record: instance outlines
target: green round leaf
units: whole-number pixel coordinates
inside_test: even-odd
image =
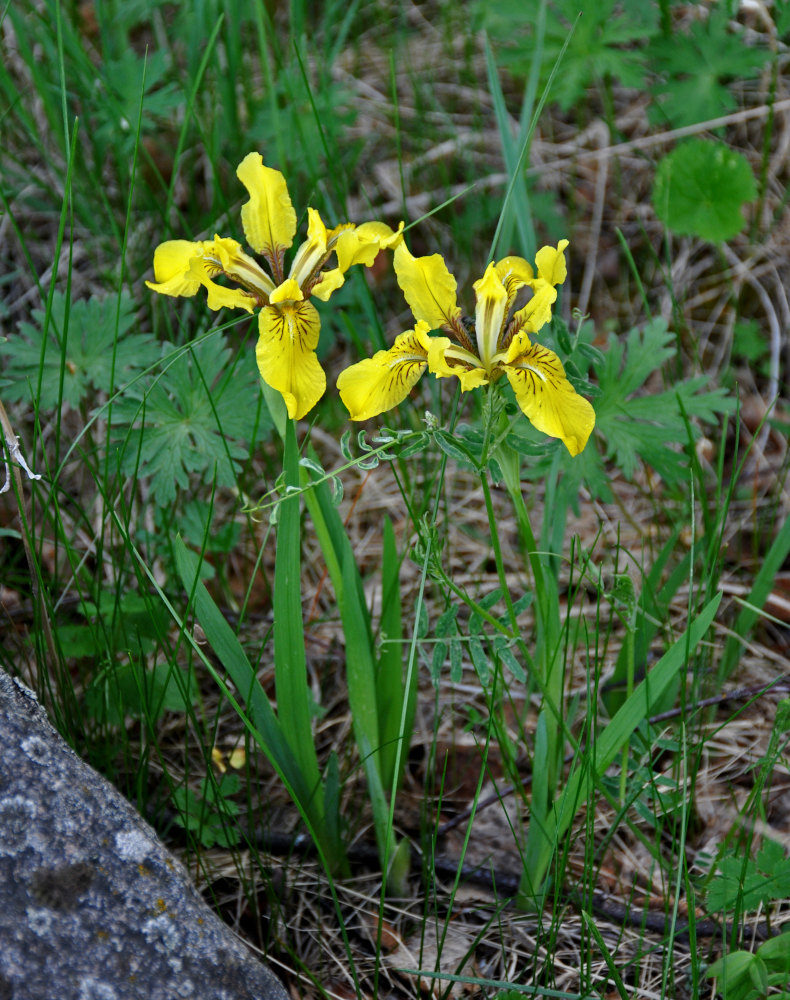
[[[694,235],[713,242],[727,241],[741,231],[745,224],[741,206],[756,198],[756,186],[751,168],[745,157],[720,143],[701,139],[694,139],[680,145],[659,163],[653,191],[653,205],[658,216],[667,228],[680,235]]]

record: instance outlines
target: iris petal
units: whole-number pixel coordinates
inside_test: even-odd
[[[311,303],[290,301],[276,305],[263,306],[259,314],[259,338],[256,348],[256,358],[261,376],[267,384],[282,394],[290,418],[299,419],[312,409],[324,393],[326,385],[325,375],[315,353],[320,331],[320,321],[317,311]]]
[[[383,222],[370,221],[355,227],[347,228],[338,235],[334,248],[337,254],[338,266],[343,273],[355,264],[372,265],[381,250],[393,248],[402,242],[403,222],[395,232]]]
[[[552,285],[562,284],[567,276],[567,268],[564,255],[564,251],[569,244],[567,238],[559,241],[556,249],[546,245],[538,251],[535,258],[538,270],[538,278],[543,280]]]
[[[285,180],[281,172],[264,166],[260,153],[250,152],[237,168],[237,176],[250,193],[250,200],[242,206],[241,213],[242,222],[247,242],[258,253],[262,253],[269,261],[281,261],[284,251],[291,246],[296,230],[296,214],[293,208]]]
[[[304,286],[322,264],[328,255],[327,244],[328,235],[326,227],[318,212],[312,208],[308,208],[308,238],[298,247],[291,266],[289,277],[295,280],[299,285]]]
[[[560,438],[574,457],[584,449],[595,423],[595,413],[590,403],[576,392],[565,376],[564,368],[555,354],[543,346],[531,344],[525,334],[518,334],[512,343],[503,366],[521,409],[538,430],[550,436]]]
[[[478,354],[483,368],[490,371],[493,358],[498,349],[500,336],[504,323],[508,301],[508,294],[494,263],[488,265],[483,277],[474,283],[476,298],[476,311],[475,326]]]
[[[161,294],[190,297],[195,295],[201,284],[199,280],[189,277],[191,259],[202,257],[204,244],[200,242],[192,242],[184,240],[172,240],[163,243],[156,247],[154,254],[154,266],[155,282],[146,281],[147,287]]]
[[[258,264],[255,260],[243,251],[240,244],[233,239],[215,236],[213,243],[213,252],[226,275],[231,279],[248,288],[254,289],[265,300],[275,287],[274,283],[271,278]]]
[[[456,345],[447,337],[431,337],[428,364],[430,372],[437,377],[456,377],[460,380],[462,391],[467,391],[488,383],[489,379],[487,372],[479,366],[479,360],[475,355],[463,348]]]
[[[342,286],[345,281],[345,276],[339,267],[328,271],[322,272],[320,279],[312,288],[310,294],[315,297],[323,301],[327,301],[333,292]]]
[[[223,286],[212,280],[209,274],[209,268],[204,258],[197,257],[191,260],[188,275],[191,279],[203,285],[207,291],[207,303],[209,308],[216,311],[222,308],[241,308],[252,313],[257,303],[256,297],[240,289]]]
[[[340,374],[337,385],[341,398],[349,411],[352,420],[365,420],[391,409],[406,398],[427,367],[428,352],[432,339],[428,336],[429,326],[424,322],[418,322],[413,330],[406,331],[397,337],[392,348],[379,351],[372,357],[349,367]]]
[[[428,329],[435,329],[460,319],[461,313],[456,301],[457,283],[439,254],[416,258],[410,253],[404,242],[400,243],[394,251],[394,265],[398,282],[415,318],[428,324]]]
[[[524,307],[515,313],[513,319],[517,329],[530,333],[536,333],[547,323],[551,320],[552,307],[557,298],[557,290],[550,284],[541,282],[535,290],[531,299]]]
[[[531,285],[534,277],[534,272],[532,267],[524,258],[512,255],[502,259],[496,263],[496,269],[506,287],[510,281],[516,283],[516,287],[521,287],[525,285]]]

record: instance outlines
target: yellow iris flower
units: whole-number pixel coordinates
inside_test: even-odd
[[[402,241],[394,251],[394,265],[399,284],[417,322],[414,328],[398,335],[392,348],[343,370],[336,385],[353,420],[365,420],[390,409],[404,400],[426,369],[438,377],[458,376],[463,392],[507,376],[522,411],[539,431],[561,439],[573,456],[583,451],[596,420],[591,404],[575,392],[557,355],[529,338],[550,320],[558,286],[567,275],[564,251],[569,241],[561,240],[556,249],[545,246],[536,254],[537,276],[527,261],[513,255],[488,266],[483,277],[475,283],[476,305],[474,323],[464,319],[456,299],[456,282],[440,254],[414,258]],[[510,314],[517,294],[525,286],[533,293],[524,307]],[[436,328],[447,332],[451,336],[428,336]]]
[[[312,409],[325,391],[326,377],[315,352],[320,334],[320,317],[310,298],[325,300],[344,283],[346,271],[354,264],[372,265],[379,251],[402,242],[402,224],[396,232],[384,223],[342,224],[328,231],[316,209],[308,208],[308,237],[296,250],[289,271],[285,273],[285,256],[294,239],[297,221],[283,174],[264,165],[260,154],[253,152],[246,156],[235,172],[251,197],[241,208],[242,225],[248,245],[268,262],[270,274],[233,239],[216,235],[213,240],[193,242],[182,240],[167,241],[156,248],[154,256],[155,282],[145,282],[153,291],[172,296],[194,296],[202,285],[207,291],[209,309],[226,307],[258,312],[259,336],[256,349],[257,366],[264,381],[282,394],[290,418],[299,419]],[[221,274],[239,287],[232,288],[213,280]],[[327,268],[331,255],[335,254],[336,267]]]

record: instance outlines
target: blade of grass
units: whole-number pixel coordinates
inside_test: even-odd
[[[522,890],[525,903],[539,898],[554,846],[560,843],[582,803],[582,782],[605,772],[639,725],[650,716],[653,706],[662,695],[704,636],[713,620],[723,595],[720,591],[704,608],[689,627],[665,653],[583,755],[581,761],[572,771],[559,798],[547,820],[544,835],[527,854]]]
[[[594,918],[582,909],[581,916],[588,930],[594,938],[602,954],[618,994],[624,1000],[629,1000],[629,995],[618,969],[614,962],[614,959],[596,925]]]
[[[790,517],[788,517],[778,532],[763,560],[750,591],[735,622],[732,633],[727,639],[718,670],[718,682],[726,680],[732,673],[739,662],[744,643],[752,631],[762,609],[773,588],[777,574],[790,552]]]
[[[398,788],[401,782],[409,745],[408,735],[412,730],[416,708],[417,674],[414,670],[408,682],[403,677],[402,615],[399,580],[401,561],[396,548],[394,533],[390,519],[385,518],[382,545],[382,607],[380,629],[382,648],[377,667],[377,693],[380,734],[382,741],[382,776],[386,788]],[[406,709],[402,720],[404,704]],[[401,759],[396,766],[398,755]]]

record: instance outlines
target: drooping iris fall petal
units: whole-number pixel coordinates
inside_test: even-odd
[[[531,343],[525,334],[519,334],[512,342],[503,367],[521,409],[535,427],[549,436],[560,438],[574,457],[584,449],[595,424],[595,413],[590,403],[577,393],[566,377],[563,366],[556,354],[541,345]]]
[[[156,247],[154,254],[154,266],[155,282],[146,281],[147,287],[159,293],[176,297],[181,296],[190,297],[195,295],[201,286],[201,281],[190,276],[190,263],[193,258],[202,256],[204,243],[181,240],[170,240],[162,243]]]
[[[320,331],[320,320],[316,309],[310,302],[288,299],[277,304],[265,306],[259,313],[259,337],[256,347],[256,359],[261,376],[267,384],[282,394],[290,419],[300,419],[316,404],[325,391],[326,377],[315,353]]]
[[[349,367],[340,374],[337,385],[341,398],[349,411],[352,420],[365,420],[391,409],[405,399],[426,369],[432,338],[428,337],[429,325],[419,320],[413,329],[400,334],[391,349],[379,351],[372,357]]]
[[[195,256],[190,262],[187,277],[205,287],[207,291],[207,303],[209,308],[216,311],[222,308],[241,308],[252,313],[257,303],[255,297],[247,292],[240,289],[223,286],[212,280],[209,276],[209,269],[204,258]]]

